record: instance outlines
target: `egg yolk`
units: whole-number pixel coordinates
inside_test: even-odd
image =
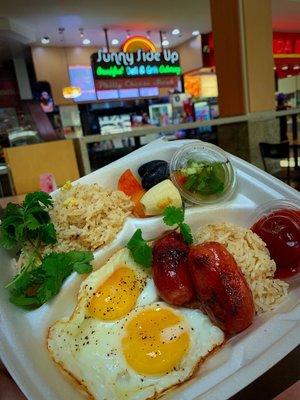
[[[120,267],[113,272],[97,290],[91,299],[87,307],[88,313],[91,316],[101,320],[109,321],[118,319],[122,317],[132,310],[141,291],[141,284],[133,270],[127,267]]]
[[[189,348],[189,334],[186,330],[182,318],[169,309],[158,307],[147,309],[139,313],[126,324],[125,335],[122,340],[123,353],[129,365],[138,373],[144,375],[155,375],[168,373],[178,366]]]

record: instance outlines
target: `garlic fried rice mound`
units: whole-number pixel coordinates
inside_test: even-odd
[[[73,186],[69,183],[62,187],[54,200],[54,207],[50,212],[51,218],[57,233],[57,244],[51,247],[53,251],[88,250],[92,251],[111,242],[122,228],[126,218],[131,212],[133,205],[130,198],[125,193],[104,188],[97,184],[78,184]]]
[[[270,259],[269,251],[261,238],[250,230],[228,223],[218,223],[214,224],[209,224],[202,227],[196,232],[195,241],[198,243],[209,241],[215,241],[223,244],[232,255],[243,273],[252,291],[253,295],[256,312],[260,313],[272,310],[283,301],[288,292],[288,285],[286,282],[273,278],[276,267],[275,262]]]

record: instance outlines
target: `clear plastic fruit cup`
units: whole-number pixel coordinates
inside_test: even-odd
[[[233,194],[236,188],[237,181],[237,177],[235,169],[228,155],[220,148],[212,144],[199,141],[188,144],[180,148],[173,156],[170,163],[170,176],[173,182],[180,192],[183,198],[194,204],[205,205],[217,203],[229,199]],[[221,172],[221,179],[223,182],[223,188],[215,193],[205,193],[205,191],[197,190],[197,188],[201,182],[201,177],[198,178],[197,185],[194,186],[193,190],[188,189],[187,182],[183,181],[187,179],[186,175],[183,179],[182,169],[183,171],[191,160],[200,163],[205,163],[206,165],[219,163],[219,172]]]

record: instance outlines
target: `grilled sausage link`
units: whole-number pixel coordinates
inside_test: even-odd
[[[203,307],[213,321],[217,324],[229,335],[240,332],[248,327],[252,322],[255,312],[252,293],[242,273],[236,263],[233,257],[222,244],[215,242],[208,242],[191,247],[189,255],[189,267],[195,288]]]
[[[188,268],[188,262],[189,246],[184,241],[181,235],[176,232],[171,232],[162,238],[157,240],[154,245],[153,252],[153,279],[160,296],[164,300],[172,305],[179,306],[190,302],[194,296],[194,292]]]

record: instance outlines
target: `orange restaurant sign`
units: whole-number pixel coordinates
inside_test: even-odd
[[[121,47],[124,53],[125,52],[131,52],[133,53],[138,51],[136,50],[141,50],[155,52],[157,51],[155,44],[149,39],[145,37],[141,36],[132,36],[134,37],[129,37],[122,45]]]

